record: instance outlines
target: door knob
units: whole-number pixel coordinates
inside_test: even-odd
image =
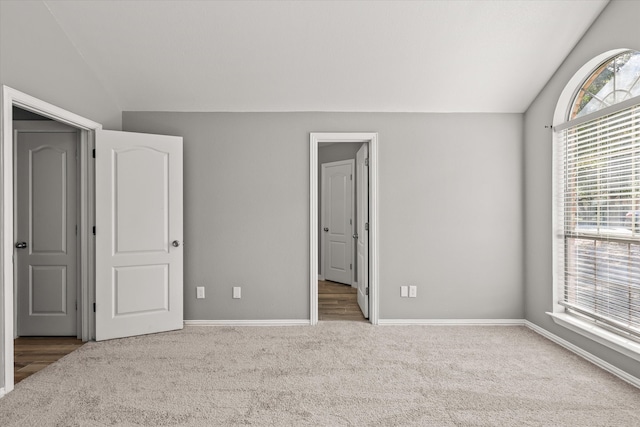
[[[15,245],[16,248],[21,249],[27,248],[27,243],[25,242],[17,242]]]
[[[180,246],[180,242],[178,240],[174,240],[172,243],[173,248],[174,247],[178,247]]]
[[[358,234],[356,233],[354,234],[353,235],[352,237],[355,239],[358,239]]]
[[[324,227],[324,231],[327,232],[329,231],[329,228],[328,227]]]

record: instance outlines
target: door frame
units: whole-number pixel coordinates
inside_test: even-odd
[[[310,224],[309,232],[310,248],[309,274],[310,298],[310,325],[317,325],[318,321],[318,205],[318,151],[319,143],[349,143],[358,142],[367,143],[369,147],[369,267],[370,272],[369,279],[369,303],[370,307],[369,318],[370,323],[377,325],[379,321],[379,306],[378,302],[379,286],[379,240],[378,173],[378,134],[374,132],[311,132],[310,137]]]
[[[325,215],[326,199],[326,190],[324,182],[325,178],[326,167],[332,165],[344,165],[348,164],[351,168],[351,173],[352,177],[350,187],[352,203],[350,207],[352,224],[351,225],[351,234],[353,234],[353,227],[355,224],[355,179],[352,178],[355,173],[355,160],[353,159],[322,163],[320,176],[321,182],[320,200],[321,200],[320,224],[324,224],[326,219]],[[322,274],[317,276],[326,279],[326,254],[327,248],[326,241],[327,237],[325,233],[321,233],[320,244],[320,265],[322,268]],[[351,269],[350,286],[355,286],[355,268]],[[350,256],[351,264],[355,264],[354,255],[354,247],[352,243],[351,247]]]
[[[94,329],[92,305],[94,289],[94,241],[92,229],[95,216],[93,199],[94,193],[92,150],[94,146],[94,130],[102,129],[102,125],[12,88],[2,85],[0,152],[0,174],[2,181],[0,188],[0,225],[2,232],[0,239],[0,296],[1,300],[0,313],[0,338],[3,343],[4,350],[0,356],[0,385],[0,397],[14,389],[13,371],[14,367],[14,275],[13,260],[14,228],[13,125],[12,108],[15,106],[79,129],[80,135],[79,208],[79,230],[78,235],[80,243],[79,272],[78,279],[81,292],[78,297],[78,306],[81,322],[79,329],[83,341],[91,340]]]

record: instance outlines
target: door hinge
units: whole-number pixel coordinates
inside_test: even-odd
[[[365,295],[368,296],[369,296],[369,287],[365,288]]]
[[[350,225],[352,225],[352,220],[350,217]]]
[[[75,301],[75,309],[77,312],[78,306],[77,301]]]
[[[365,158],[365,166],[369,166],[369,158]]]
[[[75,229],[75,233],[77,236],[78,232],[78,227],[76,224]]]
[[[353,180],[353,176],[354,175],[350,174],[350,180]]]
[[[350,266],[350,270],[354,269],[351,267],[353,267],[351,263]]]
[[[96,226],[93,226],[92,230],[93,232],[94,237],[96,234]]]
[[[94,301],[93,306],[93,311],[95,314],[96,310],[96,304]]]
[[[96,156],[96,151],[94,148],[92,151],[92,156],[95,160]]]
[[[369,223],[365,223],[365,230],[368,231],[369,229]]]

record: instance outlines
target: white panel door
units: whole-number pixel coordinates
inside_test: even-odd
[[[324,278],[327,280],[352,285],[352,279],[353,249],[352,244],[353,200],[353,160],[322,164],[322,175],[323,213],[322,217],[324,241]]]
[[[76,279],[77,257],[76,232],[76,154],[78,135],[75,130],[45,132],[43,126],[39,126],[40,131],[16,130],[16,236],[15,253],[17,300],[17,335],[22,336],[76,336]]]
[[[369,241],[368,224],[369,220],[368,216],[369,189],[368,168],[367,164],[368,160],[368,145],[365,143],[358,151],[356,155],[356,190],[357,198],[356,203],[357,221],[357,233],[354,237],[356,238],[357,274],[358,291],[357,296],[358,303],[365,318],[369,318],[369,297],[368,293],[369,279],[369,262],[368,249]]]
[[[101,130],[96,133],[96,341],[180,329],[183,325],[183,177],[182,137],[142,134]]]

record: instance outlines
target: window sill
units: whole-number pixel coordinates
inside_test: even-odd
[[[611,332],[594,324],[566,313],[548,313],[546,314],[550,315],[555,323],[572,331],[586,337],[635,360],[640,362],[640,343],[625,338]]]

